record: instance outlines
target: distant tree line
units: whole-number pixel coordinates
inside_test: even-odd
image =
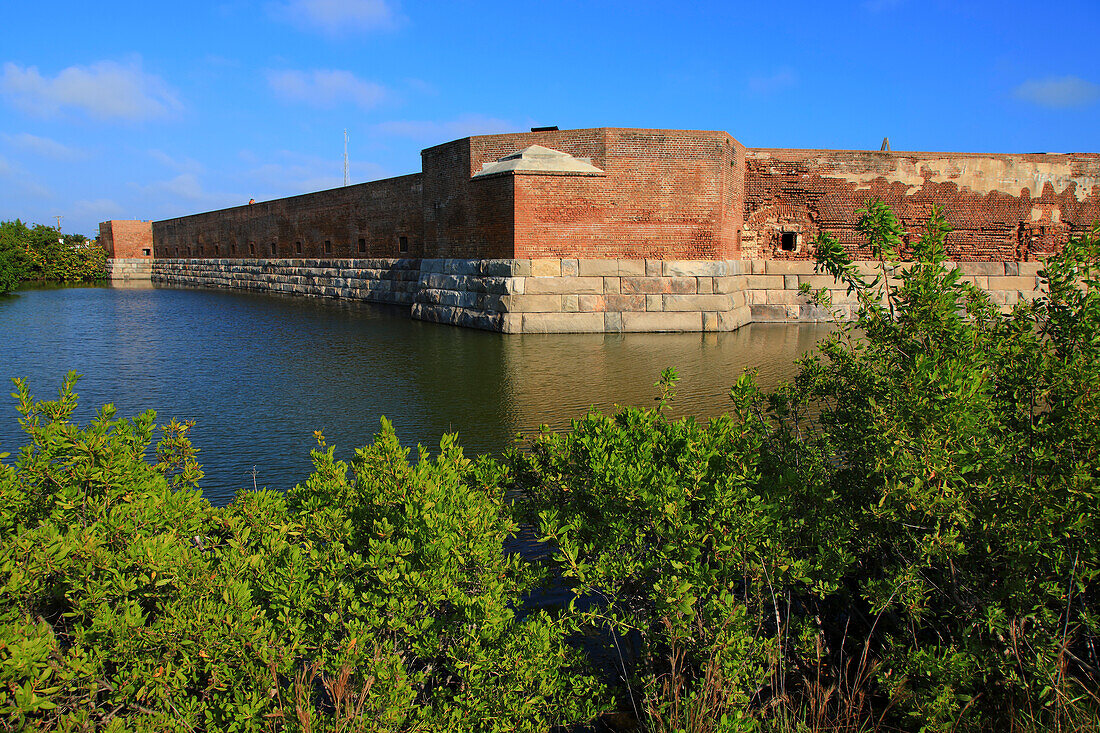
[[[10,291],[25,281],[70,282],[88,282],[104,279],[106,272],[106,251],[97,242],[79,234],[62,234],[57,229],[44,225],[29,225],[17,220],[0,222],[0,293]]]

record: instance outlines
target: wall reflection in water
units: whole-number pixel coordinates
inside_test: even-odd
[[[652,405],[660,370],[673,365],[682,376],[673,413],[710,417],[727,409],[729,388],[744,368],[758,368],[762,385],[771,386],[794,374],[793,362],[829,331],[826,325],[752,325],[730,334],[502,335],[411,321],[396,309],[357,303],[196,289],[72,288],[31,290],[0,299],[0,330],[8,340],[0,354],[0,378],[27,376],[38,397],[52,397],[67,370],[81,371],[79,420],[86,421],[100,404],[114,402],[122,416],[156,408],[161,423],[172,417],[197,421],[193,436],[206,470],[203,490],[214,503],[228,501],[236,490],[258,485],[285,490],[308,474],[312,431],[321,430],[344,458],[373,436],[383,415],[392,419],[404,444],[435,446],[443,432],[457,432],[468,453],[502,451],[517,434],[529,435],[544,423],[559,430],[592,406],[607,410],[617,404]],[[14,451],[23,443],[12,402],[0,411],[0,451]]]

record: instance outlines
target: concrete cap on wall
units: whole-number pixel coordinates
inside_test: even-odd
[[[481,171],[474,174],[472,178],[479,178],[510,173],[560,175],[599,176],[607,175],[603,170],[591,164],[588,158],[577,158],[567,153],[547,148],[536,144],[505,156],[496,161],[484,164]]]

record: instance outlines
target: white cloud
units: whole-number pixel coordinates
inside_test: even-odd
[[[147,152],[151,158],[167,168],[176,172],[196,174],[203,172],[204,166],[197,161],[189,157],[175,158],[160,150],[156,149],[152,149]]]
[[[85,152],[50,139],[25,133],[10,135],[6,134],[0,135],[8,145],[14,148],[52,159],[61,160],[75,160],[85,157]]]
[[[251,151],[241,151],[241,158],[256,165],[244,173],[243,179],[265,197],[269,194],[273,197],[291,195],[337,187],[343,184],[343,168],[342,157],[329,159],[282,150],[263,162]],[[351,161],[350,171],[352,180],[358,182],[385,177],[385,171],[376,164]]]
[[[101,61],[88,66],[70,66],[52,78],[44,77],[34,65],[24,68],[10,62],[4,64],[0,82],[0,93],[26,112],[45,117],[56,115],[66,109],[79,110],[96,119],[119,119],[135,121],[167,116],[183,108],[175,93],[160,77],[143,72],[139,60],[125,65],[112,61]]]
[[[774,92],[786,87],[794,85],[797,81],[797,76],[793,70],[788,67],[782,67],[770,74],[750,77],[748,81],[748,86],[751,91],[756,93],[765,94]]]
[[[360,79],[351,72],[344,70],[314,70],[310,71],[285,70],[268,72],[268,82],[273,91],[286,102],[299,102],[322,107],[331,107],[347,103],[354,104],[362,108],[370,108],[379,103],[386,95],[385,89],[378,84]]]
[[[424,141],[443,142],[447,140],[482,134],[490,134],[517,131],[517,125],[506,120],[475,114],[468,114],[446,121],[429,121],[399,120],[383,122],[375,125],[374,129],[381,133]]]
[[[103,221],[115,218],[121,218],[124,211],[121,205],[112,200],[103,198],[92,200],[78,200],[73,203],[72,213],[74,217],[86,220]]]
[[[1100,86],[1075,76],[1067,76],[1025,81],[1012,92],[1016,98],[1042,106],[1054,108],[1065,108],[1088,105],[1100,99]]]
[[[391,5],[384,0],[290,0],[274,6],[275,14],[290,23],[311,26],[329,35],[338,36],[373,30],[388,30],[397,26],[400,21],[399,15]]]

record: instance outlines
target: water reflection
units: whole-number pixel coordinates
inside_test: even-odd
[[[518,434],[530,435],[542,423],[561,429],[591,406],[607,410],[618,404],[652,405],[660,370],[673,365],[682,375],[673,412],[708,417],[727,409],[729,388],[743,368],[758,368],[762,385],[773,385],[793,374],[793,359],[812,348],[828,326],[751,325],[731,334],[502,335],[411,321],[398,309],[359,303],[224,291],[162,288],[74,288],[24,291],[0,300],[0,331],[8,336],[0,356],[0,377],[27,376],[34,394],[51,398],[69,368],[82,372],[80,421],[88,420],[98,405],[112,400],[123,416],[154,408],[162,424],[172,417],[197,421],[193,436],[206,471],[203,489],[212,502],[226,502],[236,490],[252,486],[254,468],[257,483],[284,490],[308,475],[312,430],[322,430],[345,458],[377,432],[380,415],[390,417],[406,445],[437,445],[440,433],[457,431],[467,452],[500,452]],[[0,451],[13,451],[23,443],[12,401],[0,407]]]

